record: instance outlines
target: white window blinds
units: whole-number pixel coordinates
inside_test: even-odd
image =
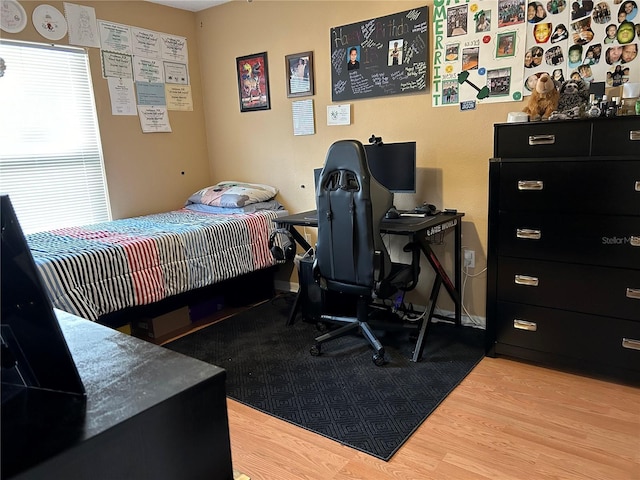
[[[50,229],[98,222],[111,219],[100,138],[87,52],[79,48],[0,40],[0,56],[4,61],[6,69],[0,80],[0,192],[9,194],[23,230],[28,233]]]

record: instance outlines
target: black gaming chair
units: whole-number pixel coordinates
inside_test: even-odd
[[[318,232],[315,269],[321,287],[326,290],[336,292],[356,300],[356,317],[348,317],[323,314],[320,319],[345,324],[316,338],[310,354],[319,355],[323,343],[358,329],[374,349],[373,361],[377,365],[384,364],[384,349],[374,334],[368,322],[373,297],[388,298],[400,289],[409,291],[417,282],[419,266],[392,263],[380,233],[380,222],[392,204],[392,194],[372,177],[367,164],[365,151],[362,144],[355,140],[342,140],[334,143],[329,149],[316,191],[318,218]]]

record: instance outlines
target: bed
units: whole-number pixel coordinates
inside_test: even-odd
[[[70,228],[65,228],[26,235],[27,242],[48,294],[55,308],[95,321],[111,313],[132,307],[151,304],[171,297],[276,265],[276,261],[269,249],[269,236],[275,228],[274,220],[288,213],[273,197],[277,191],[270,191],[271,198],[257,197],[251,203],[246,198],[225,204],[221,191],[229,193],[229,189],[217,190],[218,196],[214,199],[203,189],[190,197],[184,208],[179,210]]]

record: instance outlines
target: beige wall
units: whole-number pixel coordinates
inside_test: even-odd
[[[94,7],[98,19],[115,22],[186,37],[188,42],[190,75],[194,100],[194,112],[169,111],[169,117],[173,133],[142,134],[138,116],[112,116],[107,81],[102,78],[99,48],[88,48],[102,141],[105,166],[113,217],[118,218],[170,210],[180,208],[190,194],[209,183],[209,171],[204,114],[202,106],[202,85],[198,57],[195,16],[193,12],[184,11],[140,1],[84,1],[75,3]],[[47,43],[46,39],[40,36],[30,20],[26,28],[18,34],[8,34],[2,31],[2,38]],[[64,13],[63,1],[52,1],[42,2],[20,0],[29,18],[37,6],[45,3],[53,6]],[[56,44],[69,44],[66,36]]]
[[[486,263],[488,160],[492,153],[493,123],[504,121],[508,112],[522,109],[522,104],[509,103],[478,106],[477,111],[461,112],[455,107],[432,108],[430,93],[351,101],[352,125],[329,128],[326,124],[326,106],[331,104],[329,28],[425,5],[425,2],[375,1],[293,1],[239,0],[197,13],[136,1],[87,1],[78,3],[95,7],[97,18],[187,37],[194,104],[194,112],[168,112],[174,133],[142,134],[138,117],[112,116],[106,80],[101,77],[99,49],[89,48],[107,176],[114,218],[178,209],[189,194],[199,188],[224,179],[271,183],[280,189],[279,199],[292,213],[315,208],[312,168],[322,166],[327,149],[334,140],[352,138],[366,141],[373,132],[387,142],[417,140],[419,176],[417,194],[395,196],[398,208],[408,208],[425,201],[464,212],[463,245],[476,251],[476,268],[469,273],[480,273]],[[293,136],[292,127],[291,100],[286,97],[284,55],[313,50],[316,92],[313,96],[317,134],[309,136]],[[236,57],[267,51],[272,109],[265,111],[240,113],[235,65]],[[485,317],[485,277],[483,273],[467,282],[464,303],[472,314]],[[424,306],[431,286],[431,268],[424,263],[420,286],[409,299]],[[30,22],[23,32],[13,35],[2,32],[3,38],[45,42]],[[452,269],[451,236],[446,236],[443,244],[434,247],[448,269]],[[396,259],[403,243],[395,237],[387,239]],[[29,17],[39,2],[21,0]],[[438,305],[446,310],[452,308],[443,289]],[[63,1],[46,2],[63,11]],[[288,279],[288,271],[283,271],[280,278]],[[56,43],[67,44],[67,37]]]
[[[376,1],[369,2],[326,1],[252,1],[238,0],[198,13],[198,42],[200,46],[205,115],[213,180],[232,179],[272,183],[280,189],[280,200],[292,213],[315,208],[312,169],[322,165],[329,145],[337,139],[354,138],[365,142],[373,132],[387,142],[416,140],[420,178],[417,195],[396,195],[396,206],[410,208],[424,201],[465,212],[463,227],[463,244],[476,251],[476,268],[470,273],[479,273],[486,264],[488,160],[492,154],[493,123],[505,121],[508,111],[521,110],[522,104],[507,103],[480,106],[476,111],[460,112],[457,107],[432,108],[430,93],[351,101],[352,122],[350,126],[326,126],[326,107],[331,104],[330,59],[330,28],[422,6],[424,2]],[[293,136],[291,106],[293,100],[286,97],[284,55],[313,50],[316,93],[313,97],[317,134],[309,136]],[[268,53],[271,110],[240,113],[234,58],[264,51]],[[472,314],[485,317],[485,274],[468,280],[464,303]],[[431,268],[425,263],[419,289],[410,296],[416,303],[424,305],[431,287]],[[451,244],[453,239],[448,235],[446,245],[434,247],[449,269],[452,265]],[[447,309],[452,308],[443,289],[438,306]],[[397,239],[390,244],[396,250],[403,245]],[[434,3],[428,2],[430,14]]]

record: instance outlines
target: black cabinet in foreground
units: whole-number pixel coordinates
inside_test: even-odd
[[[202,479],[233,480],[225,386],[226,372],[221,368],[191,358],[64,312],[56,311],[65,338],[86,392],[84,399],[49,392],[25,390],[24,394],[15,396],[2,405],[2,477],[23,480],[48,479],[124,479],[149,480]]]

